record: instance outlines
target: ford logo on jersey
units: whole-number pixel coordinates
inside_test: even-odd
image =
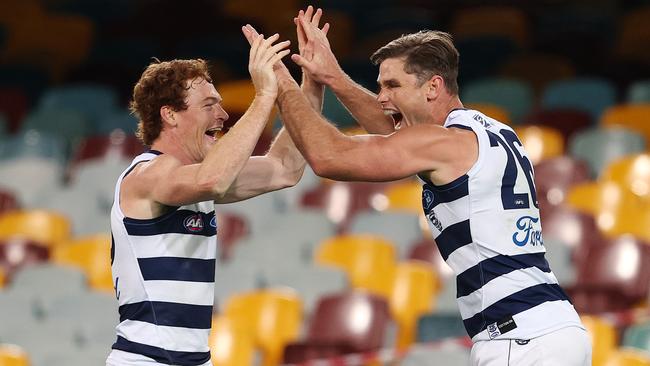
[[[216,220],[216,216],[212,216],[212,217],[209,224],[211,225],[209,226],[216,228],[217,226]]]
[[[183,224],[186,229],[191,232],[197,232],[203,230],[203,220],[200,214],[194,214],[185,218]]]
[[[534,246],[543,245],[543,241],[541,233],[541,228],[539,225],[535,225],[539,222],[539,218],[528,216],[523,216],[517,220],[516,224],[518,231],[513,234],[512,238],[515,245],[520,246],[524,246],[529,243]]]

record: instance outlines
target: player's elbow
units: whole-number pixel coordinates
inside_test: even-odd
[[[230,187],[233,181],[228,181],[224,179],[220,179],[215,177],[205,177],[201,178],[198,178],[196,184],[198,189],[202,192],[204,192],[209,195],[216,198],[223,197],[226,193]]]
[[[322,156],[309,157],[307,159],[311,167],[315,174],[321,177],[326,178],[330,178],[336,174],[336,169],[335,162],[333,159],[320,155]]]

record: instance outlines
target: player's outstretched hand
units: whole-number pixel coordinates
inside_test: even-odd
[[[277,79],[274,70],[274,64],[280,62],[283,57],[287,55],[291,51],[287,48],[291,41],[286,41],[275,43],[279,38],[279,34],[275,34],[269,38],[265,39],[263,35],[257,34],[253,35],[246,27],[242,27],[243,32],[251,46],[249,56],[249,60],[248,69],[256,91],[256,96],[270,96],[275,98],[278,92]]]
[[[322,16],[322,10],[318,8],[315,12],[313,7],[309,6],[305,11],[301,10],[298,14],[294,21],[297,27],[297,31],[300,54],[293,54],[291,57],[294,62],[302,67],[304,73],[317,82],[323,84],[327,84],[332,80],[341,76],[343,72],[339,65],[337,60],[331,50],[327,34],[330,28],[329,23],[325,23],[323,27],[319,28],[320,20]]]

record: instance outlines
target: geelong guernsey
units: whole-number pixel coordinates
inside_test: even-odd
[[[530,339],[567,326],[582,326],[579,317],[551,270],[546,260],[532,166],[518,138],[511,128],[477,111],[460,109],[451,112],[443,125],[448,128],[460,128],[473,131],[477,137],[479,149],[477,161],[466,174],[443,186],[437,186],[421,178],[423,184],[422,203],[429,226],[442,256],[456,274],[457,300],[466,330],[473,341],[496,339]]]
[[[155,219],[136,219],[125,217],[120,207],[120,188],[122,180],[137,164],[155,159],[160,153],[156,151],[149,151],[138,156],[119,178],[116,185],[114,202],[111,213],[112,248],[111,252],[113,281],[119,305],[120,322],[117,327],[117,340],[108,361],[121,365],[211,365],[208,338],[211,326],[214,292],[214,280],[217,248],[214,203],[206,202],[179,207]]]

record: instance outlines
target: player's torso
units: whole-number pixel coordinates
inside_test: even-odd
[[[462,128],[474,131],[479,142],[479,155],[476,163],[466,174],[443,186],[437,186],[423,180],[423,208],[433,236],[443,257],[456,274],[458,304],[468,332],[475,340],[515,335],[527,336],[549,329],[539,325],[527,326],[532,323],[524,314],[530,314],[554,302],[568,314],[567,318],[573,318],[573,311],[544,257],[545,252],[535,190],[533,169],[520,142],[512,129],[475,111],[460,110],[451,113],[445,125],[449,128]],[[490,333],[487,328],[494,323],[507,322],[516,313],[521,322],[515,331],[506,324]],[[526,297],[524,305],[518,304],[520,298]]]

